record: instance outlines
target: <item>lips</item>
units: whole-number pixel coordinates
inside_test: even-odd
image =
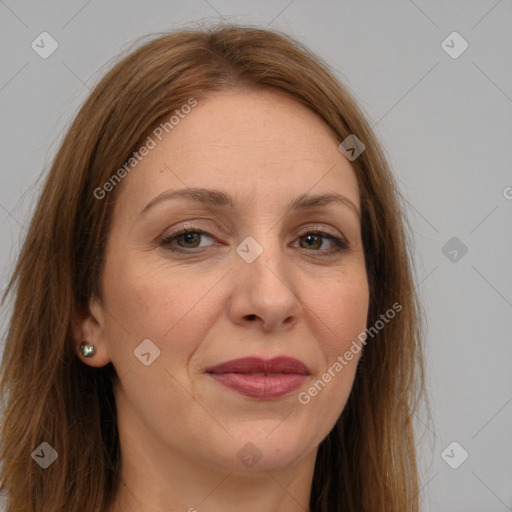
[[[243,358],[229,361],[207,369],[205,373],[209,374],[215,381],[245,396],[264,399],[275,399],[288,394],[302,386],[310,373],[306,365],[300,361],[294,358],[282,356],[267,360],[255,357]]]
[[[210,368],[206,370],[206,373],[224,374],[225,373],[236,373],[247,374],[251,373],[270,374],[295,374],[308,375],[309,371],[305,364],[294,358],[282,356],[267,360],[256,357],[243,358],[232,360]]]

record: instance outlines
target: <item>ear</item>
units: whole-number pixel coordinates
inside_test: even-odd
[[[90,366],[95,367],[101,367],[111,362],[106,336],[106,332],[104,319],[105,317],[103,308],[98,299],[92,298],[90,299],[88,311],[75,312],[72,324],[72,329],[76,352],[81,361]],[[90,357],[84,357],[79,348],[83,341],[95,346],[95,353]]]

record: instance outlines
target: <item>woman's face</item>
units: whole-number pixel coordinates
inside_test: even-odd
[[[113,214],[102,281],[104,302],[91,302],[92,317],[84,324],[87,341],[96,345],[98,353],[85,362],[97,367],[112,361],[118,376],[115,387],[120,434],[131,441],[138,457],[159,457],[172,454],[174,460],[193,460],[208,467],[243,473],[289,466],[314,453],[340,416],[349,395],[360,353],[344,364],[339,361],[366,326],[369,296],[361,235],[358,185],[350,163],[338,150],[338,142],[323,121],[301,104],[274,91],[219,92],[201,100],[171,131],[153,139],[156,145],[123,180]],[[239,358],[258,358],[265,361],[277,357],[291,357],[303,363],[306,373],[291,365],[223,367],[214,376],[208,369]],[[339,193],[344,201],[308,201],[308,197]],[[201,194],[183,194],[169,199],[168,193],[203,188]],[[173,236],[183,226],[190,230],[189,235]],[[292,371],[287,375],[249,375],[266,371],[272,374]]]

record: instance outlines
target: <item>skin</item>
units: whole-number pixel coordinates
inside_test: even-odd
[[[122,456],[122,482],[111,511],[243,511],[291,512],[308,510],[317,447],[336,423],[347,401],[361,353],[357,354],[307,405],[299,402],[298,395],[311,387],[364,330],[370,301],[358,212],[341,203],[285,213],[285,206],[298,195],[339,192],[360,209],[358,184],[350,163],[339,151],[337,138],[317,115],[291,98],[270,90],[248,90],[216,93],[199,100],[197,106],[123,179],[113,214],[102,281],[104,302],[91,298],[89,315],[75,323],[77,346],[84,340],[97,346],[93,358],[80,357],[85,364],[98,367],[112,361],[118,374],[115,389]],[[286,354],[305,362],[311,373],[303,387],[277,400],[247,398],[215,382],[204,369],[238,357],[255,356],[267,358]],[[213,210],[187,199],[162,201],[140,216],[147,203],[163,192],[190,187],[219,188],[232,196],[236,207]],[[253,263],[247,263],[235,250],[248,235],[255,239],[264,251]],[[133,353],[144,339],[151,339],[161,354],[147,367]],[[185,223],[212,234],[177,238],[164,248],[158,242]],[[328,256],[336,246],[327,238],[306,237],[314,228],[345,239],[350,247]],[[262,457],[250,468],[236,455],[249,442]]]

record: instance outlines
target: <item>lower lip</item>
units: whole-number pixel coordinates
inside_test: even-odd
[[[302,386],[306,380],[308,376],[299,374],[284,374],[277,376],[255,376],[247,374],[233,373],[228,373],[220,374],[208,373],[211,377],[221,384],[237,392],[242,395],[254,398],[267,399],[273,399],[282,397],[294,391]]]

